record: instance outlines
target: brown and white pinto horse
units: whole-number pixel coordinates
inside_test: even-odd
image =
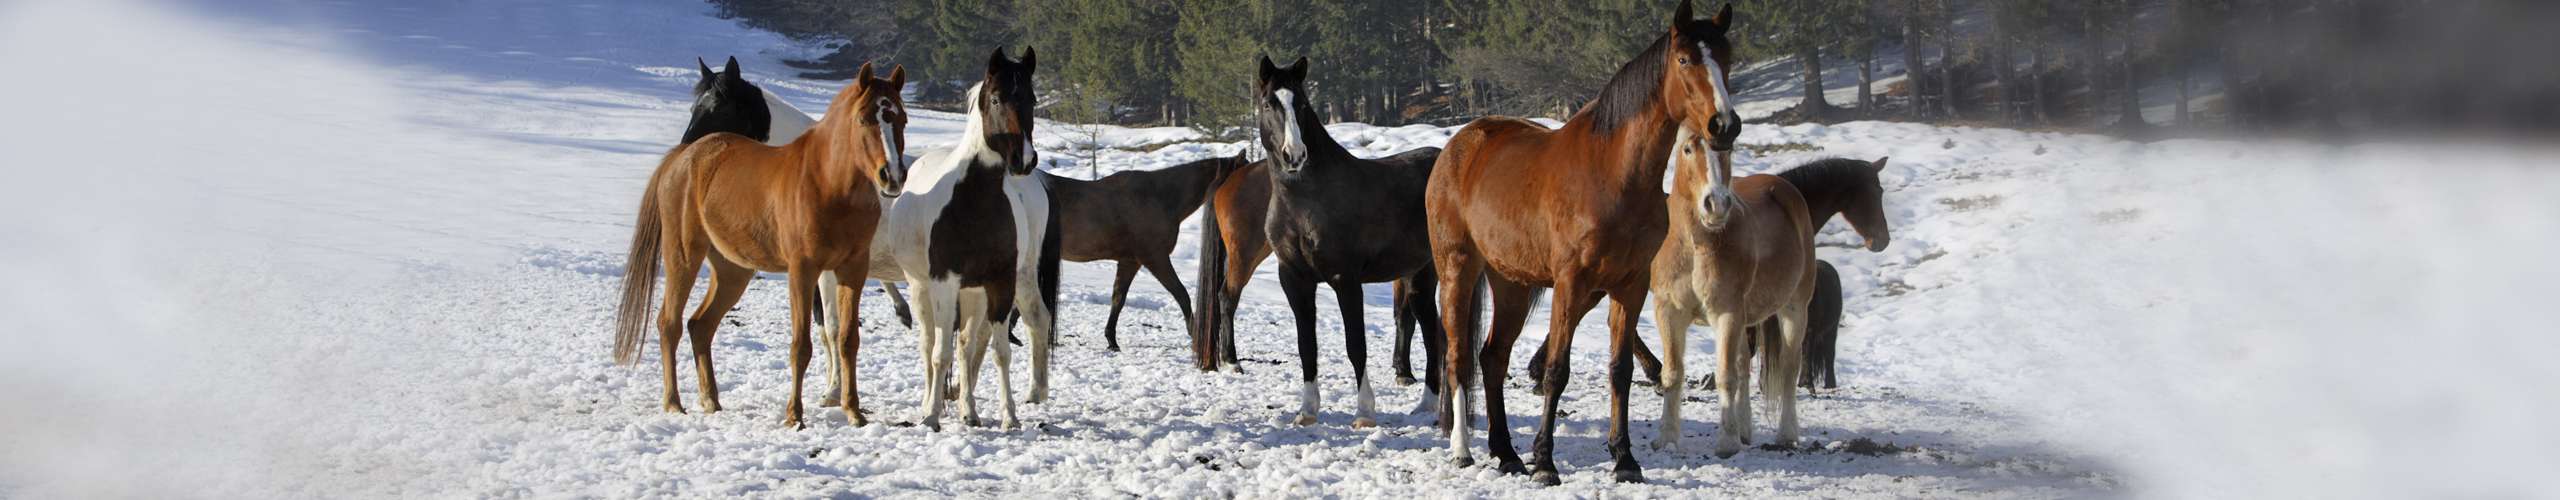
[[[1715,454],[1725,458],[1737,453],[1753,433],[1747,369],[1751,356],[1744,335],[1756,332],[1763,366],[1763,397],[1771,399],[1779,415],[1777,446],[1792,446],[1797,437],[1794,384],[1802,367],[1808,305],[1815,289],[1814,230],[1803,195],[1784,179],[1768,174],[1733,180],[1731,163],[1712,150],[1708,140],[1683,128],[1678,140],[1673,187],[1667,205],[1671,224],[1653,261],[1652,289],[1658,327],[1664,343],[1663,380],[1682,381],[1689,325],[1708,324],[1717,330],[1717,374],[1723,412]],[[1672,449],[1678,444],[1684,384],[1674,382],[1659,386],[1666,404],[1655,449]],[[1774,317],[1779,328],[1747,328]]]
[[[736,133],[714,133],[668,152],[644,191],[624,277],[623,295],[618,308],[614,359],[624,365],[635,360],[650,311],[656,271],[664,264],[668,283],[656,320],[661,344],[665,412],[684,412],[677,399],[674,342],[688,331],[704,410],[720,410],[710,354],[711,340],[721,321],[760,271],[786,273],[793,331],[790,352],[792,391],[783,414],[784,426],[802,426],[801,380],[812,352],[809,334],[816,280],[822,271],[860,277],[868,273],[871,243],[884,198],[898,194],[907,171],[901,156],[906,115],[899,92],[905,82],[902,65],[882,80],[867,63],[850,84],[832,99],[825,117],[806,134],[786,145],[772,147]],[[707,260],[713,288],[688,321],[678,321],[698,272]],[[858,293],[845,289],[836,308],[839,324],[854,326]],[[863,424],[853,384],[846,384],[839,395],[849,422]],[[840,378],[853,381],[851,348],[836,351]],[[842,328],[833,342],[849,346],[856,342],[854,328]]]
[[[1627,435],[1626,407],[1636,323],[1650,285],[1651,263],[1665,234],[1663,175],[1680,122],[1692,120],[1714,122],[1718,149],[1728,153],[1739,126],[1723,82],[1730,62],[1730,5],[1710,19],[1695,19],[1689,1],[1683,0],[1665,33],[1615,75],[1601,95],[1555,130],[1518,118],[1490,117],[1470,123],[1451,139],[1430,178],[1426,207],[1451,353],[1445,376],[1462,384],[1479,357],[1488,421],[1488,445],[1502,472],[1525,473],[1513,447],[1503,403],[1503,374],[1537,287],[1554,287],[1549,358],[1562,359],[1580,318],[1604,297],[1610,298],[1612,423],[1608,439],[1617,481],[1643,481]],[[1550,363],[1540,389],[1547,405],[1534,444],[1536,481],[1550,485],[1559,483],[1552,452],[1555,420],[1569,362]],[[1474,342],[1478,282],[1489,283],[1493,302],[1492,328],[1479,353],[1466,348]],[[1453,418],[1452,446],[1457,464],[1469,464],[1464,418]],[[1468,392],[1453,390],[1450,408],[1463,413]]]

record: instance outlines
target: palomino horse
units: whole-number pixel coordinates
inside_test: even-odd
[[[1713,152],[1708,140],[1683,128],[1677,142],[1679,150],[1673,159],[1677,170],[1667,205],[1671,223],[1652,265],[1652,289],[1657,322],[1665,347],[1663,380],[1683,380],[1688,326],[1698,322],[1711,325],[1717,330],[1717,372],[1723,412],[1715,454],[1726,458],[1738,452],[1754,433],[1746,370],[1752,353],[1744,349],[1747,327],[1775,317],[1779,328],[1759,330],[1758,346],[1763,364],[1762,396],[1771,400],[1778,414],[1777,444],[1792,447],[1798,436],[1793,383],[1801,369],[1808,307],[1814,290],[1813,228],[1803,196],[1782,178],[1763,174],[1733,180],[1728,152]],[[1660,384],[1665,403],[1656,449],[1677,447],[1685,383]]]
[[[1627,435],[1626,399],[1637,320],[1649,285],[1652,260],[1667,227],[1662,181],[1678,123],[1691,119],[1716,123],[1718,151],[1728,151],[1741,123],[1729,107],[1724,80],[1730,60],[1730,6],[1710,19],[1698,20],[1683,0],[1665,33],[1618,71],[1599,96],[1555,130],[1518,118],[1488,117],[1469,124],[1453,136],[1431,177],[1427,204],[1431,243],[1439,275],[1450,363],[1444,376],[1463,386],[1465,368],[1481,366],[1491,452],[1505,473],[1526,473],[1512,446],[1503,397],[1504,371],[1537,287],[1554,287],[1550,357],[1561,359],[1581,318],[1605,295],[1611,302],[1611,426],[1608,439],[1617,481],[1643,481]],[[1559,483],[1552,452],[1555,420],[1569,362],[1550,363],[1540,388],[1547,405],[1534,444],[1536,481],[1550,485]],[[1479,353],[1466,348],[1474,328],[1478,283],[1488,283],[1493,301],[1493,327]],[[1457,464],[1469,464],[1464,418],[1452,418],[1451,444]],[[1464,412],[1467,391],[1457,390],[1448,407]]]
[[[960,413],[965,425],[979,426],[973,391],[985,350],[1018,308],[1032,329],[1033,394],[1036,401],[1045,391],[1052,319],[1039,282],[1041,245],[1050,223],[1050,202],[1036,168],[1036,153],[1030,144],[1036,54],[1027,47],[1019,60],[1009,59],[1001,48],[991,54],[984,80],[969,90],[966,125],[956,149],[922,160],[902,197],[889,206],[876,241],[913,288],[925,370],[922,425],[939,430],[945,384],[959,356]],[[1018,426],[1010,376],[1011,345],[994,341],[1005,428]]]
[[[1807,204],[1809,219],[1817,231],[1836,215],[1844,218],[1864,241],[1863,247],[1871,251],[1883,251],[1890,243],[1890,228],[1883,211],[1882,188],[1878,175],[1890,159],[1884,158],[1872,161],[1833,158],[1814,161],[1776,173],[1802,193]],[[1837,271],[1828,263],[1817,260],[1816,288],[1809,312],[1805,370],[1798,381],[1799,388],[1813,388],[1818,378],[1823,389],[1836,388],[1836,342],[1844,298]],[[1772,329],[1778,327],[1774,320],[1761,323],[1757,328]],[[1709,389],[1716,387],[1711,373],[1704,382]],[[1746,342],[1745,351],[1753,349]]]
[[[1374,427],[1374,397],[1366,371],[1363,283],[1401,281],[1411,288],[1432,281],[1422,199],[1439,148],[1423,148],[1376,160],[1358,158],[1339,145],[1323,127],[1304,91],[1309,62],[1303,57],[1288,67],[1275,67],[1267,57],[1261,59],[1257,85],[1259,141],[1270,156],[1271,193],[1265,231],[1279,263],[1278,278],[1296,319],[1302,386],[1295,424],[1315,424],[1318,407],[1315,300],[1316,284],[1324,283],[1334,291],[1342,317],[1346,345],[1358,392],[1354,428]]]
[[[894,196],[903,185],[907,167],[901,159],[906,115],[898,92],[904,85],[903,67],[894,68],[887,79],[875,78],[867,63],[852,82],[832,99],[827,116],[807,134],[784,146],[768,146],[736,134],[714,133],[669,151],[645,188],[624,277],[623,295],[618,306],[614,358],[625,365],[637,357],[659,265],[665,265],[668,284],[658,316],[666,412],[684,411],[677,399],[673,345],[680,334],[688,333],[705,411],[718,411],[717,387],[710,357],[710,341],[724,317],[761,270],[787,273],[793,335],[791,350],[792,391],[782,417],[785,426],[801,427],[801,379],[812,351],[808,336],[815,279],[824,270],[860,276],[868,272],[870,246],[883,197]],[[699,269],[709,261],[713,288],[688,321],[678,321]],[[840,396],[849,422],[863,423],[854,386],[847,384]],[[856,296],[848,295],[837,305],[841,324],[854,324]],[[838,350],[837,370],[852,370],[850,350]],[[844,327],[832,342],[850,346],[855,330]]]
[[[1071,262],[1116,261],[1116,274],[1104,333],[1109,351],[1120,351],[1115,330],[1129,287],[1142,267],[1172,296],[1189,325],[1196,322],[1191,298],[1172,268],[1171,254],[1178,239],[1181,222],[1200,207],[1214,183],[1250,162],[1240,155],[1205,159],[1156,170],[1118,172],[1093,181],[1051,177],[1051,195],[1060,213],[1061,258]]]

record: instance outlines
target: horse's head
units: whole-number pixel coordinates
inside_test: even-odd
[[[1683,0],[1675,12],[1666,39],[1665,61],[1659,61],[1670,71],[1665,71],[1663,84],[1674,120],[1706,124],[1697,131],[1705,133],[1712,151],[1729,154],[1743,125],[1733,108],[1727,80],[1732,62],[1733,47],[1727,35],[1733,17],[1730,2],[1712,17],[1701,20],[1694,17],[1689,0]]]
[[[1849,204],[1842,208],[1842,214],[1866,243],[1867,250],[1879,253],[1888,246],[1891,238],[1889,227],[1883,208],[1882,187],[1877,175],[1887,166],[1889,157],[1882,157],[1868,164],[1867,168],[1861,169],[1863,182],[1853,183],[1854,195],[1849,197]]]
[[[1295,174],[1306,164],[1309,150],[1306,141],[1305,121],[1314,120],[1314,114],[1305,92],[1305,79],[1308,69],[1308,59],[1301,57],[1288,67],[1275,66],[1268,57],[1261,57],[1256,87],[1256,115],[1259,131],[1258,138],[1282,173]]]
[[[761,90],[744,79],[735,57],[730,57],[723,70],[716,72],[700,59],[696,59],[701,76],[692,90],[695,98],[690,121],[680,142],[689,143],[705,135],[717,132],[737,133],[762,142],[769,138],[772,119]]]
[[[893,67],[886,78],[875,77],[872,64],[866,63],[858,69],[855,79],[832,100],[825,116],[827,121],[846,120],[840,129],[842,136],[832,138],[855,158],[874,161],[877,166],[865,172],[882,197],[894,197],[901,193],[909,167],[903,156],[904,134],[908,119],[902,99],[905,77],[902,65]]]
[[[1697,219],[1704,229],[1713,230],[1720,229],[1742,205],[1734,189],[1731,162],[1726,159],[1730,153],[1714,151],[1711,138],[1697,133],[1692,127],[1684,126],[1678,130],[1674,144],[1675,150],[1671,160],[1679,182],[1699,182],[1701,216]]]
[[[981,131],[986,146],[1000,157],[1007,171],[1013,175],[1028,175],[1036,170],[1037,154],[1031,143],[1036,99],[1033,92],[1033,77],[1036,71],[1036,53],[1027,46],[1018,60],[1007,57],[1003,48],[996,49],[990,56],[985,77],[972,99],[971,108],[982,124]]]

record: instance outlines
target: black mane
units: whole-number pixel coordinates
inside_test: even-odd
[[[1776,173],[1809,199],[1834,193],[1867,183],[1871,183],[1874,175],[1870,161],[1844,158],[1828,158],[1808,162]]]
[[[1595,130],[1605,132],[1613,130],[1618,126],[1643,114],[1657,100],[1665,70],[1663,62],[1668,45],[1669,34],[1659,36],[1637,57],[1623,66],[1606,85],[1590,108]]]

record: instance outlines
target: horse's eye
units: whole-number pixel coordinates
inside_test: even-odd
[[[1681,65],[1685,66],[1694,64],[1692,58],[1688,56],[1682,56],[1679,61]]]

